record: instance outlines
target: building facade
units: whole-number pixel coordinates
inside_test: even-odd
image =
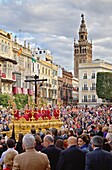
[[[72,72],[69,72],[64,69],[62,69],[63,81],[63,87],[62,91],[63,97],[63,104],[68,105],[68,104],[72,104],[73,103],[72,92],[73,88],[72,81],[72,76],[73,78]]]
[[[0,30],[0,93],[12,94],[12,89],[13,85],[16,81],[16,78],[14,74],[13,69],[17,63],[17,62],[13,56],[12,43],[12,34],[10,34],[2,30]]]
[[[58,95],[58,66],[53,63],[53,58],[50,52],[45,50],[36,49],[35,52],[34,52],[37,59],[37,64],[39,79],[47,79],[47,81],[46,82],[42,82],[38,84],[38,91],[39,97],[45,98],[43,99],[46,100],[47,104],[53,105],[57,103]]]
[[[73,89],[72,94],[73,100],[73,104],[77,104],[79,100],[79,80],[77,78],[73,77],[72,81]]]
[[[79,64],[79,104],[83,105],[87,105],[87,104],[91,105],[95,105],[100,104],[102,103],[102,99],[99,99],[96,93],[96,83],[97,73],[100,72],[112,72],[112,64],[106,62],[102,60],[94,60],[93,62],[88,64],[89,63]]]
[[[77,79],[79,76],[78,68],[80,63],[91,63],[92,61],[92,41],[91,43],[89,42],[88,41],[88,34],[85,21],[84,19],[84,15],[82,13],[81,18],[82,16],[81,24],[79,30],[79,37],[78,44],[75,40],[74,38],[74,75]]]
[[[26,48],[26,43],[25,41],[23,46],[18,43],[17,40],[16,35],[13,41],[13,39],[12,34],[10,34],[2,30],[0,30],[0,92],[12,95],[19,94],[26,94],[33,95],[34,88],[32,84],[30,83],[26,83],[25,80],[26,79],[31,75],[33,71],[32,68],[32,52],[30,49],[30,43]]]
[[[33,95],[34,93],[34,87],[32,83],[30,82],[25,82],[26,79],[31,79],[31,76],[33,72],[32,59],[32,52],[30,48],[30,44],[28,43],[27,47],[26,45],[26,41],[24,41],[24,45],[23,46],[17,42],[17,39],[15,35],[15,38],[13,42],[12,43],[13,58],[17,61],[17,65],[15,65],[14,69],[13,67],[13,72],[16,77],[16,82],[14,83],[12,91],[13,91],[13,94],[26,94]]]

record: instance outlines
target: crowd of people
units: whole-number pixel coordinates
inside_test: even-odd
[[[112,106],[100,105],[102,106],[90,107],[84,107],[62,106],[60,109],[60,118],[63,123],[62,127],[59,129],[53,128],[44,130],[43,132],[41,128],[37,129],[36,130],[33,126],[29,134],[24,134],[20,133],[17,141],[11,138],[7,139],[7,137],[2,135],[0,137],[0,162],[2,167],[3,165],[3,170],[38,170],[36,169],[43,170],[103,170],[112,170]],[[0,124],[7,126],[8,131],[8,125],[11,121],[11,113],[1,112],[0,116],[1,116]]]

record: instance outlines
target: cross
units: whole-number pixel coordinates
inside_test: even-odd
[[[39,76],[35,75],[34,78],[34,80],[25,80],[25,82],[35,82],[35,107],[37,103],[37,82],[39,81],[43,81],[41,82],[46,81],[48,80],[46,79],[39,79]]]

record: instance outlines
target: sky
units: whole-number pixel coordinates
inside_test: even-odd
[[[0,28],[14,34],[12,36],[17,35],[18,39],[25,40],[30,43],[32,47],[38,47],[42,49],[50,50],[52,52],[53,58],[54,63],[58,64],[65,68],[65,69],[69,71],[73,71],[74,67],[74,37],[78,42],[78,35],[79,27],[81,23],[81,14],[83,13],[84,15],[88,32],[88,42],[92,39],[93,47],[93,59],[102,59],[108,62],[112,63],[112,4],[112,0],[84,0],[86,1],[80,0],[0,0]]]

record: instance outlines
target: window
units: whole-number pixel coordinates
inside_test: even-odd
[[[44,75],[44,67],[42,67],[42,72]]]
[[[10,85],[8,85],[8,89],[10,92]]]
[[[50,77],[50,68],[48,72],[48,73]]]
[[[97,101],[94,94],[93,96],[92,94],[92,102],[96,102]]]
[[[46,74],[47,76],[47,67],[45,72]]]
[[[81,35],[81,39],[83,39],[83,35]]]
[[[4,91],[6,91],[6,84],[4,84]]]
[[[94,79],[95,79],[95,73],[93,71],[91,78]]]
[[[39,69],[39,64],[37,64],[37,69]]]
[[[92,83],[92,87],[95,87],[95,83]]]
[[[82,63],[82,60],[79,60],[79,63]]]
[[[83,78],[83,79],[87,79],[87,73],[84,73]]]
[[[82,90],[88,90],[87,84],[83,84],[85,85],[82,87]]]
[[[84,95],[84,102],[87,102],[87,95]]]
[[[33,64],[33,73],[34,71],[34,62]]]

